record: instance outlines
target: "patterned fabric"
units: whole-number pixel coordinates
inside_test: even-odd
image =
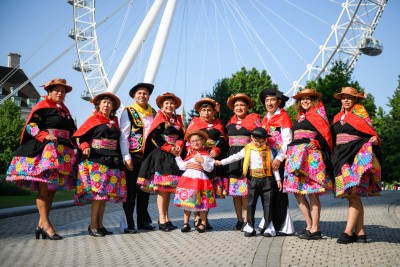
[[[126,180],[124,172],[114,168],[110,168],[105,165],[87,160],[85,160],[78,165],[78,178],[76,188],[76,193],[74,198],[75,204],[81,206],[86,204],[92,200],[105,200],[111,202],[125,202],[127,196],[126,189]]]
[[[225,196],[228,195],[229,189],[229,179],[227,178],[222,178],[218,176],[216,178],[212,180],[213,185],[214,187],[216,198],[225,199]]]
[[[248,191],[247,178],[243,177],[245,178],[235,179],[237,178],[229,178],[229,195],[233,196],[234,197],[247,197],[248,193]]]
[[[180,176],[174,175],[162,175],[159,173],[157,171],[151,179],[146,179],[139,177],[136,184],[141,185],[141,190],[148,192],[158,191],[163,192],[170,192],[174,193],[176,191],[176,187],[178,183]]]
[[[353,193],[361,197],[372,196],[379,196],[381,189],[381,166],[373,151],[371,142],[368,142],[363,145],[354,158],[354,160],[351,166],[347,163],[342,166],[340,174],[335,179],[335,197],[345,197]]]
[[[40,130],[37,124],[35,123],[31,123],[27,124],[26,128],[26,132],[33,137],[37,136],[40,131]]]
[[[182,208],[186,210],[195,211],[204,211],[216,207],[215,195],[212,183],[209,179],[199,179],[183,176],[182,176],[176,189],[174,200],[174,205]]]
[[[361,137],[356,135],[352,135],[344,133],[338,133],[336,137],[336,145],[343,144],[356,140],[360,139]]]
[[[303,194],[320,193],[318,194],[326,193],[333,190],[333,183],[326,172],[326,168],[321,151],[319,150],[309,150],[308,148],[309,144],[305,143],[294,146],[289,146],[287,151],[288,159],[286,162],[285,171],[285,176],[286,178],[283,185],[284,191]]]
[[[32,190],[38,190],[37,182],[47,183],[49,190],[69,190],[73,189],[73,184],[76,177],[76,171],[75,167],[76,159],[76,154],[75,150],[60,144],[55,145],[53,142],[49,142],[44,148],[41,154],[34,157],[29,157],[15,156],[12,160],[7,172],[7,181],[14,181],[18,186]]]
[[[118,144],[118,140],[103,138],[99,139],[92,139],[91,146],[93,148],[98,149],[115,150],[117,149]]]

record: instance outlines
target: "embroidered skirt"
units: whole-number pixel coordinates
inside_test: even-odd
[[[78,177],[76,187],[76,193],[74,198],[75,204],[81,206],[86,204],[92,200],[104,200],[112,202],[124,202],[127,196],[126,187],[126,181],[125,172],[118,169],[110,168],[105,165],[87,160],[85,160],[78,165]]]
[[[10,182],[14,182],[20,187],[32,190],[38,190],[38,182],[47,183],[49,190],[73,190],[76,177],[76,151],[69,147],[51,142],[44,146],[42,153],[34,157],[29,157],[17,156],[13,157],[6,174],[7,175],[6,180]]]
[[[342,166],[339,175],[335,177],[335,197],[345,197],[351,194],[355,194],[361,197],[374,196],[379,196],[381,189],[381,166],[376,156],[373,151],[371,142],[366,142],[361,148],[355,156],[352,164],[350,165],[347,163]]]
[[[322,154],[320,150],[308,150],[308,144],[304,143],[297,145],[289,146],[287,150],[288,160],[287,158],[285,169],[285,179],[283,185],[284,191],[288,192],[304,194],[310,194],[315,193],[322,194],[327,193],[333,190],[333,183],[326,171],[326,166],[324,162]]]

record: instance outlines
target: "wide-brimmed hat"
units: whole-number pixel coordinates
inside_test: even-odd
[[[61,85],[65,87],[66,91],[66,93],[70,92],[72,89],[72,87],[68,85],[67,84],[65,79],[57,78],[52,80],[51,80],[44,85],[40,86],[45,88],[44,89],[44,90],[49,91],[49,89],[56,85]]]
[[[193,135],[199,135],[205,140],[203,141],[207,141],[209,137],[208,138],[208,134],[205,131],[201,130],[192,130],[194,131],[189,131],[185,133],[185,137],[184,135],[185,140],[189,142],[190,137]]]
[[[256,136],[254,137],[266,138],[271,136],[267,133],[266,129],[265,129],[261,127],[257,127],[252,130],[254,131],[251,131],[251,135]]]
[[[254,107],[254,104],[251,98],[247,95],[243,93],[237,93],[239,94],[232,95],[228,98],[227,103],[228,108],[232,110],[234,109],[234,104],[236,100],[240,99],[245,100],[248,104],[250,109]]]
[[[142,88],[146,88],[148,91],[150,96],[152,94],[154,87],[154,85],[149,83],[139,83],[133,87],[132,86],[132,90],[131,88],[129,92],[130,97],[134,98],[134,95],[138,89]]]
[[[291,98],[297,99],[301,99],[303,97],[310,96],[318,98],[318,99],[321,98],[322,94],[323,93],[317,92],[313,89],[306,88],[300,91],[295,95]]]
[[[209,104],[213,107],[216,112],[219,112],[220,110],[220,106],[218,102],[210,98],[207,97],[203,98],[194,104],[194,109],[198,112],[200,112],[200,107],[204,104]]]
[[[360,93],[358,93],[358,92],[355,88],[351,87],[342,87],[341,92],[339,93],[334,94],[334,98],[340,100],[344,94],[353,96],[360,99],[364,99],[366,98],[366,94],[364,92]]]
[[[96,95],[92,101],[92,102],[95,106],[99,105],[100,100],[107,97],[113,99],[115,103],[115,106],[113,106],[113,110],[118,110],[121,104],[120,99],[114,94],[110,92],[106,92]]]
[[[283,108],[284,107],[286,103],[289,99],[290,98],[283,94],[285,93],[273,88],[265,88],[259,93],[259,97],[260,101],[264,104],[267,96],[273,96],[282,101],[279,106],[281,108]]]
[[[169,98],[174,99],[176,107],[177,110],[181,105],[182,102],[181,99],[172,93],[168,92],[166,92],[161,95],[157,96],[156,101],[157,106],[160,108],[162,107],[162,104],[165,100]]]

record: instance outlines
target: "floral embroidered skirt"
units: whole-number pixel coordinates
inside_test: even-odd
[[[342,166],[341,171],[337,177],[335,177],[335,197],[345,197],[351,194],[355,194],[361,197],[374,196],[379,196],[381,189],[381,166],[376,156],[373,151],[371,142],[368,142],[363,145],[354,158],[354,160],[351,166],[347,163]]]
[[[237,197],[247,197],[248,193],[248,188],[247,179],[246,177],[242,177],[240,178],[229,178],[229,182],[228,193],[230,196]]]
[[[17,156],[13,157],[6,174],[6,181],[14,182],[20,187],[32,190],[38,190],[38,182],[47,183],[49,190],[73,190],[76,177],[76,151],[73,149],[63,145],[50,142],[44,148],[41,154],[34,157],[29,157]]]
[[[285,177],[283,185],[284,191],[288,192],[304,194],[310,194],[315,193],[322,194],[330,192],[333,190],[333,183],[326,171],[326,166],[324,162],[322,154],[320,150],[308,150],[308,144],[304,143],[304,144],[289,146],[287,150],[288,159],[286,160],[285,173]]]
[[[110,168],[105,165],[87,160],[85,160],[78,165],[78,177],[76,185],[76,193],[74,198],[75,204],[81,206],[86,204],[92,200],[104,200],[112,202],[124,202],[127,196],[126,187],[126,181],[125,172],[118,169]]]
[[[225,199],[225,196],[228,195],[229,189],[229,180],[230,179],[217,176],[212,181],[212,182],[216,196],[216,197],[221,199]]]
[[[207,176],[198,178],[190,177],[194,175],[187,176],[184,174],[180,179],[176,189],[174,200],[174,205],[183,209],[193,211],[204,211],[216,207],[216,199],[214,190],[213,186],[211,182]]]
[[[170,192],[174,193],[176,189],[176,187],[180,178],[180,176],[168,174],[163,175],[158,172],[156,172],[151,179],[147,179],[140,177],[138,179],[136,184],[141,185],[141,189],[146,192],[158,192],[156,191],[165,192]]]

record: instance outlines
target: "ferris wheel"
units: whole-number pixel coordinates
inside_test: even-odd
[[[352,68],[362,54],[373,56],[379,55],[383,48],[382,44],[372,36],[388,0],[345,0],[340,3],[334,0],[326,1],[337,6],[336,19],[330,26],[315,14],[303,8],[301,2],[288,0],[280,1],[301,13],[321,21],[325,31],[308,29],[312,32],[319,31],[319,35],[325,34],[322,41],[316,41],[294,23],[289,22],[283,15],[267,6],[266,1],[254,0],[243,1],[235,0],[218,1],[210,0],[189,1],[200,4],[196,12],[205,14],[207,22],[204,27],[211,29],[209,18],[210,14],[206,14],[206,5],[212,6],[214,16],[220,18],[219,27],[226,29],[228,38],[232,41],[233,51],[231,57],[238,61],[248,56],[239,54],[245,49],[239,48],[234,41],[235,37],[232,33],[232,26],[235,22],[243,33],[242,39],[247,39],[249,50],[262,62],[261,66],[266,68],[273,79],[274,75],[270,69],[277,69],[285,79],[291,81],[291,88],[287,90],[286,95],[293,94],[308,80],[313,80],[328,73],[335,62],[340,60],[346,64],[348,68]],[[111,80],[103,62],[97,32],[98,27],[112,16],[121,10],[130,10],[133,1],[128,0],[102,21],[97,22],[95,14],[96,8],[96,0],[68,0],[73,7],[74,27],[68,35],[75,40],[78,58],[74,65],[74,69],[81,71],[87,88],[82,94],[82,98],[89,99],[102,92],[109,91],[116,93],[136,58],[141,52],[145,42],[150,42],[149,34],[154,26],[158,22],[159,28],[157,33],[152,40],[153,46],[148,62],[146,72],[142,81],[153,83],[157,75],[161,60],[171,30],[171,26],[177,8],[180,4],[188,5],[188,1],[170,0],[154,0],[147,8],[141,24],[137,29],[134,37],[114,74]],[[270,33],[264,33],[262,28],[256,30],[251,19],[257,12],[263,24],[269,24],[283,42],[301,58],[301,54],[287,37],[283,36],[278,26],[273,26],[266,13],[268,12],[282,24],[291,28],[306,39],[311,40],[317,48],[314,54],[314,58],[308,59],[302,58],[302,71],[293,79],[279,59],[274,56],[274,52],[269,47],[270,40],[266,40]],[[272,68],[263,58],[263,54],[268,54],[276,66]],[[218,46],[218,34],[208,40],[214,47]],[[189,15],[180,15],[186,16],[186,20],[180,23],[189,25],[188,19]],[[175,39],[183,34],[173,33]],[[216,57],[220,57],[223,52],[219,51]],[[260,42],[260,46],[256,47],[255,42]],[[218,65],[224,64],[218,60]],[[330,8],[327,13],[332,13]],[[163,16],[159,17],[163,10]],[[225,19],[230,16],[231,20]]]

